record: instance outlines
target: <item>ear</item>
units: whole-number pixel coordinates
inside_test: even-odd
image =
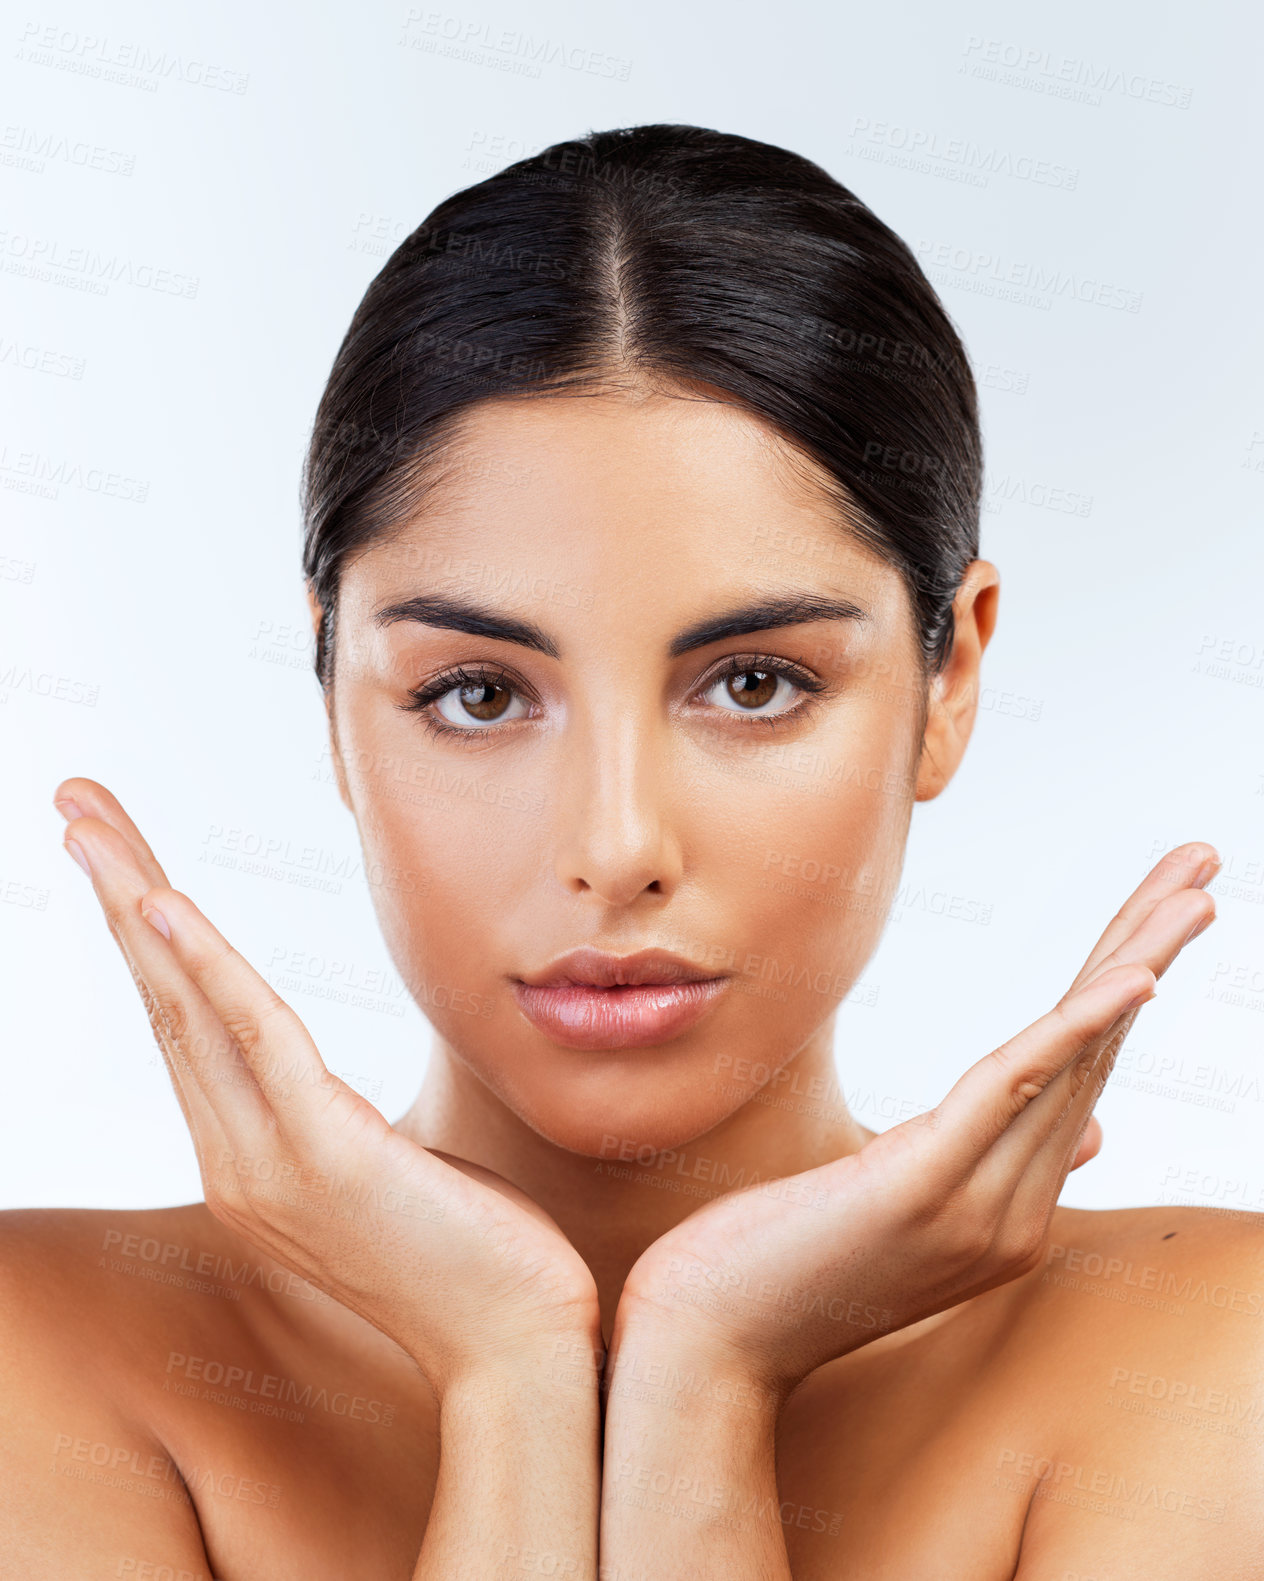
[[[999,593],[999,571],[993,563],[978,559],[969,564],[953,603],[954,635],[951,655],[945,667],[932,678],[927,704],[927,716],[918,768],[915,801],[926,801],[938,796],[956,772],[971,734],[978,706],[980,661],[995,626]]]
[[[343,760],[337,736],[336,720],[331,690],[325,694],[326,712],[330,735],[330,749],[335,778],[340,798],[349,811],[353,811]],[[317,598],[312,585],[308,581],[306,589],[310,617],[312,621],[314,635],[318,637],[324,620],[324,610]]]

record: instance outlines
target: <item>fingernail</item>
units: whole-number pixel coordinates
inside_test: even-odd
[[[92,870],[83,850],[77,841],[68,838],[64,843],[64,848],[80,866],[91,879]]]
[[[171,936],[168,923],[163,913],[157,907],[152,907],[142,912],[143,917],[169,941]]]
[[[1193,886],[1201,888],[1211,879],[1221,864],[1221,859],[1218,854],[1213,851],[1212,855],[1204,859],[1197,872],[1193,881]]]
[[[1215,913],[1204,919],[1193,928],[1184,941],[1185,946],[1201,934],[1215,919]]]
[[[1155,998],[1158,990],[1150,989],[1135,997],[1126,1004],[1124,1008],[1125,1011],[1131,1010],[1144,1004]]]
[[[54,802],[54,804],[68,822],[83,816],[82,810],[73,799],[68,798]]]

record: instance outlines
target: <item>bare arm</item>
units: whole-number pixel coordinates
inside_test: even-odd
[[[712,1360],[701,1348],[683,1345],[667,1325],[645,1326],[632,1335],[616,1326],[607,1409],[601,1515],[601,1581],[791,1581],[775,1472],[775,1429],[783,1398],[742,1368]]]
[[[573,1581],[593,1581],[596,1576],[601,1434],[596,1370],[591,1363],[584,1382],[573,1358],[593,1354],[590,1336],[577,1335],[573,1341],[563,1337],[534,1356],[489,1373],[473,1373],[450,1384],[440,1395],[441,1444],[438,1483],[413,1581],[530,1581],[542,1574]],[[559,1382],[557,1359],[565,1357],[565,1382]]]

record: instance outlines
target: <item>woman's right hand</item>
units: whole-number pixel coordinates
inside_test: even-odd
[[[553,1220],[524,1193],[488,1169],[420,1146],[393,1129],[376,1108],[328,1070],[298,1016],[228,943],[186,895],[173,889],[146,842],[112,794],[94,780],[77,777],[61,782],[53,799],[70,821],[64,837],[87,858],[94,890],[140,993],[195,1145],[208,1208],[214,1216],[396,1340],[412,1355],[438,1391],[458,1379],[536,1359],[560,1337],[600,1349],[597,1287],[588,1268]]]

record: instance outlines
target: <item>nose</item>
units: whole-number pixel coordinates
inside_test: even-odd
[[[572,894],[592,896],[610,906],[626,907],[646,891],[661,895],[672,894],[680,880],[684,858],[670,815],[670,788],[666,756],[649,723],[629,711],[611,710],[601,719],[576,719],[567,733],[564,760],[558,765],[564,793],[559,797],[554,869],[557,879]]]

